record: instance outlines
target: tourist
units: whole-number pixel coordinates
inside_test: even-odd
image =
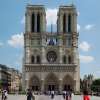
[[[63,97],[65,100],[66,95],[66,91],[64,89],[63,93]]]
[[[35,100],[35,98],[32,94],[31,90],[29,88],[27,91],[27,100],[33,100],[31,99]]]
[[[1,90],[2,95],[1,96],[1,100],[4,100],[4,92],[5,91]]]
[[[66,100],[69,100],[69,93],[70,92],[66,91]]]
[[[53,100],[54,96],[54,91],[51,91],[51,97]]]
[[[71,100],[72,96],[72,94],[71,90],[69,91],[68,92],[68,100]]]
[[[4,90],[4,100],[7,100],[8,93],[7,90]]]
[[[88,91],[86,90],[84,90],[83,95],[83,100],[90,100],[90,96],[88,95]]]

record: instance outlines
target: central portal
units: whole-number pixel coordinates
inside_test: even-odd
[[[59,89],[59,85],[58,78],[54,75],[56,74],[51,73],[49,74],[48,74],[45,80],[45,91],[58,91]]]

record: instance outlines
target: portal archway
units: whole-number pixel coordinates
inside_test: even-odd
[[[30,78],[29,85],[30,88],[34,91],[40,91],[41,87],[40,86],[40,81],[38,77],[34,75],[34,76]]]
[[[50,91],[55,90],[53,91],[58,91],[59,86],[59,82],[58,79],[54,73],[50,73],[50,75],[49,73],[45,79],[45,91]]]
[[[66,75],[63,79],[63,90],[74,90],[74,82],[73,78],[69,75]]]

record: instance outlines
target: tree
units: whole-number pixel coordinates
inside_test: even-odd
[[[100,79],[95,79],[93,82],[91,87],[92,91],[96,92],[100,92]]]

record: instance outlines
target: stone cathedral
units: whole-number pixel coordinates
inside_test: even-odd
[[[73,90],[74,92],[79,91],[80,91],[80,69],[79,60],[78,45],[78,41],[77,22],[77,14],[76,7],[73,5],[60,5],[57,14],[57,32],[47,32],[46,29],[46,11],[44,5],[27,5],[26,9],[25,18],[25,25],[24,44],[24,56],[23,69],[23,88],[26,89],[30,88],[31,89],[34,91],[41,91],[43,92],[55,90],[53,91],[61,91],[69,89],[69,88]]]

